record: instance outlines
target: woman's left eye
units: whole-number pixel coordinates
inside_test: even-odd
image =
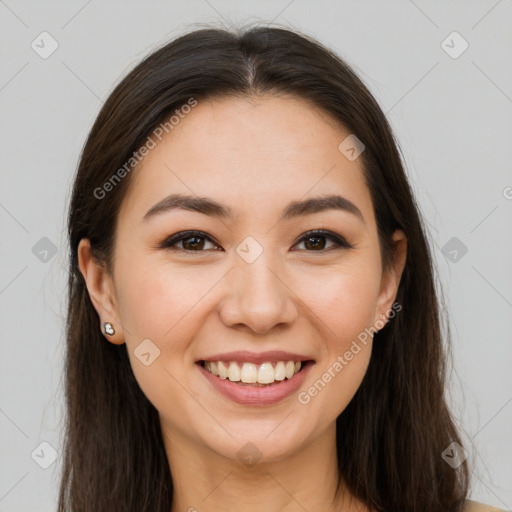
[[[161,243],[158,248],[178,249],[188,252],[205,252],[205,243],[212,243],[214,250],[220,247],[206,233],[198,231],[189,231],[175,234]],[[304,234],[294,246],[304,243],[308,252],[319,252],[333,249],[334,248],[351,248],[352,246],[342,237],[328,231],[322,230],[314,230]],[[330,240],[334,243],[326,248],[325,240]],[[182,243],[182,248],[176,245]]]
[[[352,246],[342,237],[328,231],[320,230],[316,230],[305,233],[300,239],[299,243],[303,243],[315,249],[315,253],[318,250],[322,251],[326,250],[325,243],[326,242],[322,242],[322,239],[326,240],[330,240],[334,242],[328,249],[337,248],[335,247],[344,248],[351,248]]]

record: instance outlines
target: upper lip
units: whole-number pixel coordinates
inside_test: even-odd
[[[216,354],[199,359],[197,362],[202,361],[208,361],[212,362],[219,361],[232,361],[241,363],[248,362],[256,364],[260,364],[273,361],[296,361],[294,362],[312,360],[312,358],[302,355],[279,350],[272,351],[268,351],[259,353],[247,351],[236,351]]]

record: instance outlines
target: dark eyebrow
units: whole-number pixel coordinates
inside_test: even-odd
[[[219,203],[214,200],[204,197],[190,196],[179,194],[172,194],[162,200],[149,209],[142,219],[143,223],[160,214],[176,209],[198,212],[213,217],[229,219],[234,219],[236,215],[234,210],[230,207]],[[281,215],[280,221],[287,220],[297,217],[320,212],[331,209],[343,210],[356,216],[365,224],[365,221],[360,209],[351,201],[339,195],[325,195],[298,201],[294,201],[288,204]]]

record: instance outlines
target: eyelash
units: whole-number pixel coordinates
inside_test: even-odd
[[[171,236],[159,244],[158,248],[163,249],[177,250],[189,253],[199,253],[207,251],[205,250],[200,250],[196,251],[174,247],[177,243],[190,238],[204,238],[216,245],[218,245],[213,239],[204,232],[191,230],[192,231],[184,231]],[[298,244],[309,238],[323,238],[330,239],[339,247],[331,247],[327,249],[322,249],[317,251],[304,249],[308,252],[318,252],[323,253],[335,249],[350,249],[354,247],[347,242],[344,238],[331,232],[324,230],[313,230],[305,233],[302,236],[294,245]]]

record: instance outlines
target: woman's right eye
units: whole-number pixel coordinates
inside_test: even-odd
[[[188,252],[205,252],[205,246],[208,242],[212,244],[214,249],[219,248],[206,233],[195,231],[187,231],[178,233],[170,237],[162,242],[159,247],[172,250],[176,249]],[[176,245],[182,243],[181,247]]]

